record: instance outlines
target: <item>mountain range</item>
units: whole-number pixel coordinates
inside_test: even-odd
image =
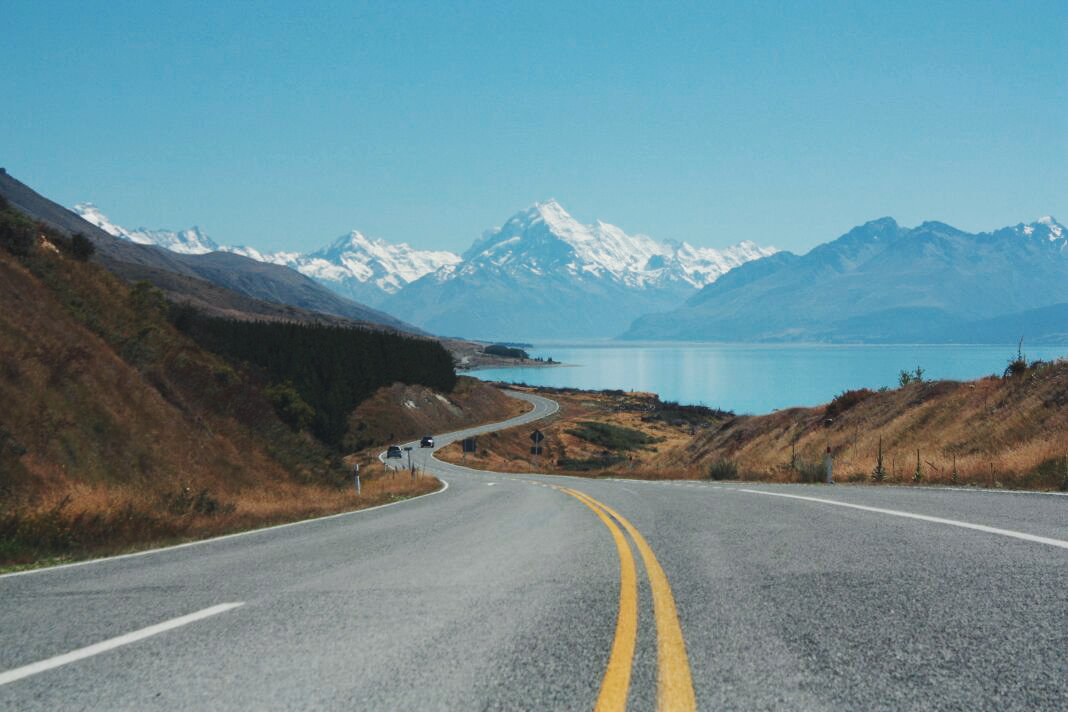
[[[949,343],[1014,343],[1022,336],[1030,343],[1068,343],[1068,231],[1051,217],[986,233],[971,234],[939,222],[926,222],[915,228],[900,227],[891,217],[871,221],[801,256],[785,252],[741,266],[699,291],[678,308],[638,318],[623,335],[624,339],[645,340]]]
[[[432,332],[488,339],[610,337],[624,330],[634,318],[653,310],[671,308],[740,263],[774,254],[777,250],[745,241],[724,250],[695,247],[687,243],[660,242],[643,235],[630,235],[603,220],[588,226],[577,221],[554,199],[518,212],[501,227],[486,231],[463,255],[442,251],[417,250],[404,243],[392,244],[354,231],[313,252],[262,252],[250,246],[220,246],[196,227],[181,231],[124,228],[116,225],[91,203],[75,205],[76,212],[111,235],[142,244],[155,244],[184,254],[199,254],[215,250],[242,255],[267,263],[290,267],[344,296],[372,305]]]
[[[461,334],[490,339],[602,338],[616,336],[641,314],[673,306],[738,265],[773,254],[776,250],[745,242],[723,250],[694,247],[686,243],[659,242],[643,235],[629,235],[614,225],[599,221],[590,226],[577,221],[553,199],[533,206],[512,216],[502,227],[487,231],[462,256],[462,261],[421,277],[380,304],[387,311],[438,334]]]
[[[722,251],[628,234],[609,223],[581,224],[553,199],[518,212],[498,228],[488,230],[463,254],[423,251],[366,237],[357,230],[314,252],[261,253],[250,247],[220,247],[198,228],[176,231],[119,228],[91,205],[77,206],[83,216],[125,240],[162,245],[191,254],[214,248],[297,270],[330,288],[434,333],[497,340],[621,337],[632,340],[848,342],[877,343],[1010,343],[1024,337],[1028,343],[1068,343],[1068,231],[1052,217],[974,235],[935,220],[907,229],[889,217],[869,222],[800,256],[744,241]]]
[[[240,255],[222,252],[194,253],[182,253],[133,240],[152,240],[153,235],[188,236],[200,231],[171,232],[139,230],[114,235],[64,207],[39,194],[0,168],[0,195],[22,213],[66,234],[83,233],[95,247],[94,259],[127,281],[148,280],[176,301],[188,302],[212,313],[234,317],[324,322],[375,328],[384,328],[422,334],[420,330],[389,315],[340,296],[311,279],[287,267],[260,262]]]

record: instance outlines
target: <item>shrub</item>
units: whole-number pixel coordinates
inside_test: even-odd
[[[806,463],[800,460],[795,467],[798,473],[800,481],[804,483],[817,483],[824,482],[826,478],[826,469],[822,462]]]
[[[710,479],[715,480],[733,480],[738,478],[738,467],[736,462],[730,459],[720,458],[711,462],[708,469]]]
[[[825,408],[825,416],[833,418],[872,396],[874,392],[866,388],[852,390],[847,390],[835,397]]]
[[[922,383],[924,379],[923,377],[925,372],[923,368],[918,365],[915,370],[911,372],[904,370],[900,371],[899,376],[899,386],[903,387],[908,385],[911,383]]]
[[[31,253],[38,230],[34,222],[11,207],[9,203],[0,196],[0,245],[10,253],[19,256],[25,256]]]
[[[493,344],[483,349],[483,353],[493,355],[512,358],[529,359],[528,353],[522,349],[510,347],[503,344]]]
[[[88,261],[95,252],[95,246],[90,239],[81,232],[78,232],[71,236],[69,249],[72,256],[79,261]]]
[[[587,472],[605,469],[626,462],[626,458],[618,455],[611,455],[607,457],[603,456],[598,457],[582,458],[560,458],[557,462],[557,468],[565,470]]]
[[[264,391],[271,402],[279,418],[293,429],[299,431],[307,429],[314,419],[315,410],[305,402],[291,382],[287,381],[279,384],[273,384]]]
[[[1010,359],[1003,373],[1004,378],[1021,375],[1027,371],[1028,365],[1026,356],[1022,351],[1023,338],[1021,337],[1018,347],[1017,353],[1015,357]]]
[[[651,436],[634,429],[609,424],[590,421],[580,421],[577,428],[565,431],[569,434],[587,441],[597,446],[611,450],[620,451],[636,450],[661,441],[661,438]]]
[[[881,482],[886,479],[886,472],[883,461],[882,440],[880,436],[878,449],[877,462],[874,470],[872,474],[872,479],[877,482]]]
[[[162,508],[168,513],[175,516],[194,515],[213,516],[217,514],[233,513],[236,507],[232,504],[224,504],[210,495],[208,490],[204,489],[194,495],[189,487],[182,487],[172,493],[164,493],[160,499]]]

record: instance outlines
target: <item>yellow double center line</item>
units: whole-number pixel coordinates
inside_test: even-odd
[[[635,562],[629,544],[616,522],[622,525],[636,545],[644,563],[652,594],[657,635],[658,683],[658,711],[695,711],[696,704],[685,645],[671,589],[665,574],[647,542],[631,523],[611,508],[586,494],[570,488],[557,487],[562,491],[580,500],[596,513],[612,534],[620,559],[620,602],[615,637],[595,709],[599,712],[606,712],[625,709],[635,648],[638,615],[637,602],[637,582]]]

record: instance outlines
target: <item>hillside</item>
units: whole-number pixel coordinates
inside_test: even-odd
[[[1014,366],[1015,372],[971,382],[913,382],[895,390],[846,392],[820,407],[788,409],[764,416],[739,416],[702,407],[662,403],[654,394],[538,388],[531,389],[561,402],[560,413],[537,426],[545,433],[544,452],[535,465],[530,452],[530,426],[492,433],[479,439],[479,453],[466,458],[467,465],[490,470],[652,479],[732,479],[781,482],[823,482],[822,458],[828,445],[832,451],[837,483],[927,484],[1068,491],[1068,361]],[[458,462],[463,457],[455,444],[442,453],[443,459]],[[881,478],[875,478],[881,442],[883,469]],[[919,451],[920,479],[915,479]]]
[[[228,315],[335,321],[415,333],[423,333],[416,328],[382,312],[346,299],[289,267],[262,262],[239,255],[219,252],[184,254],[114,236],[71,211],[39,194],[0,169],[0,196],[29,218],[40,221],[63,234],[83,233],[95,246],[94,259],[127,281],[148,280],[165,291],[173,301],[190,301]]]
[[[824,407],[796,408],[762,416],[740,416],[699,434],[684,447],[663,458],[665,466],[707,468],[729,462],[740,478],[779,481],[819,479],[819,463],[828,445],[834,454],[837,481],[872,481],[879,460],[880,440],[885,481],[913,483],[919,458],[920,482],[1018,488],[1067,489],[1068,481],[1068,361],[1035,364],[1014,375],[988,377],[974,382],[920,382],[884,392],[856,391],[843,394]]]
[[[681,308],[637,318],[622,338],[641,340],[781,341],[893,343],[1012,343],[1024,335],[1028,343],[1064,343],[1066,328],[1044,311],[1068,302],[1068,233],[1051,217],[982,234],[969,234],[939,222],[926,222],[915,228],[903,228],[889,217],[866,223],[802,256],[781,253],[740,266],[691,297]]]
[[[161,292],[144,281],[129,285],[90,260],[84,245],[7,207],[0,198],[0,360],[0,546],[0,566],[113,552],[341,511],[432,489],[434,481],[394,479],[371,466],[362,498],[352,494],[343,445],[330,443],[331,432],[340,441],[354,407],[391,382],[395,375],[369,361],[362,365],[333,359],[358,378],[351,389],[335,376],[336,389],[316,390],[316,360],[276,358],[299,353],[300,341],[327,357],[331,351],[322,344],[335,343],[360,359],[362,342],[375,351],[377,363],[403,366],[412,355],[436,352],[422,364],[433,368],[424,378],[455,378],[448,353],[435,342],[376,331],[365,331],[367,342],[356,341],[359,330],[263,323],[244,327],[267,329],[254,340],[271,345],[275,360],[263,360],[255,353],[236,355],[224,339],[210,351],[193,339],[207,317],[169,304]],[[467,423],[495,419],[496,394],[471,393],[485,387],[466,385],[456,398],[472,404],[463,415]],[[313,436],[320,411],[331,417],[322,423],[322,437]],[[385,444],[372,435],[361,438],[361,446]],[[342,432],[330,430],[337,412]],[[276,331],[286,339],[270,341]]]

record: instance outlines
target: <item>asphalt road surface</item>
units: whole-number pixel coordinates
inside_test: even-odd
[[[588,710],[592,709],[883,710],[1068,710],[1068,496],[919,488],[602,480],[472,472],[411,451],[448,484],[444,491],[394,505],[139,555],[0,577],[0,710],[131,709]],[[535,418],[555,407],[535,397]],[[437,437],[440,446],[469,432]]]

